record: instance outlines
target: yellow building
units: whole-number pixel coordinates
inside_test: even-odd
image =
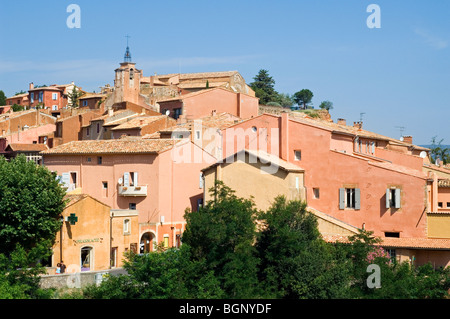
[[[52,265],[48,270],[48,274],[54,274],[58,263],[63,261],[66,266],[66,273],[74,273],[82,271],[98,271],[122,266],[123,253],[129,250],[138,252],[139,235],[138,218],[138,210],[113,210],[107,205],[86,194],[67,194],[68,203],[62,214],[64,220],[61,230],[57,233],[55,243],[53,248]]]
[[[204,201],[212,200],[211,195],[208,190],[213,187],[216,180],[221,181],[227,186],[235,191],[236,196],[248,199],[252,198],[257,209],[266,210],[272,205],[275,198],[280,195],[284,195],[287,200],[301,200],[306,201],[306,189],[304,185],[304,171],[301,167],[285,161],[276,156],[260,151],[243,150],[202,170],[204,182]],[[310,207],[306,207],[308,211],[316,216],[318,223],[318,229],[326,241],[333,241],[342,239],[355,234],[359,231],[357,228]]]

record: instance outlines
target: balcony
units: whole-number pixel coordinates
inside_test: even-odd
[[[147,196],[147,185],[143,186],[119,186],[119,196],[130,196],[134,197],[141,196]]]

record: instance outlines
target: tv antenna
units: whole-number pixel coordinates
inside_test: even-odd
[[[360,121],[362,124],[363,115],[367,114],[363,112],[361,113],[360,114]]]
[[[403,132],[405,129],[405,127],[401,126],[396,126],[397,130],[398,128],[400,132],[400,139],[404,138],[403,137]]]

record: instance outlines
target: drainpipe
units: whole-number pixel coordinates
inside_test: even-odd
[[[109,269],[112,269],[112,237],[112,222],[114,215],[114,213],[112,212],[110,212],[110,228],[109,233],[110,231],[109,248],[110,256]]]

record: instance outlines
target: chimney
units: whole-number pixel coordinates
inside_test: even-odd
[[[412,144],[413,141],[412,136],[403,136],[403,142],[407,143]]]
[[[338,118],[337,120],[337,124],[346,126],[346,120],[342,118]]]
[[[35,89],[34,88],[34,84],[32,81],[29,85],[29,90]]]
[[[280,140],[280,158],[286,161],[290,160],[289,159],[288,157],[289,147],[289,113],[287,112],[283,112],[281,113],[280,134],[279,138]]]
[[[362,128],[363,123],[360,121],[358,122],[354,122],[353,126],[359,129],[363,129]]]

